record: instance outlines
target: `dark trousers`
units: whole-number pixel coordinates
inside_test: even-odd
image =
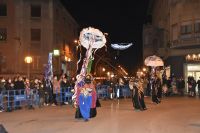
[[[138,91],[139,90],[135,89],[135,93],[132,98],[133,106],[135,109],[140,109],[141,108],[139,98]]]
[[[150,87],[147,87],[146,90],[146,96],[150,96],[151,95],[151,91]]]
[[[140,92],[141,97],[139,99],[140,104],[142,109],[146,109],[146,106],[144,100],[144,96],[143,92]]]
[[[153,93],[152,98],[152,102],[159,103],[159,101],[157,95],[154,95]]]

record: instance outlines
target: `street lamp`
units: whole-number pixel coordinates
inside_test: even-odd
[[[107,72],[107,75],[110,76],[110,72]]]
[[[53,51],[53,55],[55,56],[59,56],[60,55],[60,51],[56,49],[54,50]]]
[[[102,71],[105,72],[105,68],[102,68]]]
[[[54,49],[53,52],[53,58],[54,62],[53,60],[54,64],[53,62],[54,66],[52,67],[56,68],[54,70],[56,74],[60,74],[60,50],[58,49]]]
[[[77,44],[78,42],[78,40],[74,40],[74,43]]]
[[[27,62],[27,74],[29,80],[30,77],[30,62],[31,64],[33,60],[31,56],[26,56],[24,61],[25,61],[26,64]]]
[[[111,78],[115,77],[114,76],[114,74],[111,74]]]
[[[143,71],[146,72],[146,68],[143,68]]]

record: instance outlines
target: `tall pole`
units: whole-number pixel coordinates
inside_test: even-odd
[[[26,58],[25,56],[25,63],[27,63],[27,76],[29,80],[30,77],[30,63],[32,63],[32,57],[31,56],[27,56]]]
[[[30,63],[27,63],[28,67],[27,65],[27,76],[29,80],[30,78]]]

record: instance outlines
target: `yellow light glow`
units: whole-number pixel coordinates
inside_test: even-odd
[[[66,62],[70,62],[71,60],[71,58],[70,58],[66,56],[65,55],[65,60]]]
[[[192,57],[188,54],[186,57],[186,60],[190,60],[191,58]]]
[[[32,63],[33,60],[31,56],[26,56],[24,61],[26,61],[24,62],[28,64]]]
[[[146,72],[146,68],[143,68],[143,71]]]
[[[60,51],[58,50],[53,50],[54,57],[55,56],[59,56],[60,55]]]
[[[110,72],[107,72],[108,77],[110,74]]]
[[[196,55],[194,54],[191,56],[194,58],[196,58]]]
[[[65,61],[68,61],[68,57],[66,55],[65,57]]]
[[[78,40],[74,40],[74,43],[78,43]]]
[[[105,68],[102,68],[102,71],[105,72]]]

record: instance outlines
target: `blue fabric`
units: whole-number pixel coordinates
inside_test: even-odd
[[[79,99],[79,105],[80,111],[84,119],[86,120],[90,118],[90,110],[92,102],[92,96],[85,96],[82,94],[80,94]]]

